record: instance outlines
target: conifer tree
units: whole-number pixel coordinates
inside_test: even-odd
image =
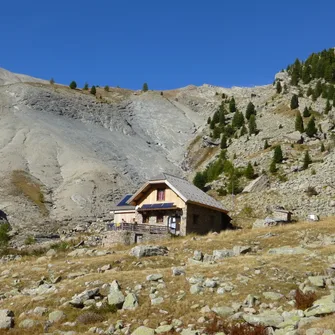
[[[210,124],[211,122],[211,117],[208,117],[207,122],[207,124]]]
[[[225,115],[224,110],[220,109],[219,114],[219,121],[220,125],[224,125],[225,123]]]
[[[308,167],[312,162],[311,158],[310,158],[308,150],[305,153],[303,167],[303,169],[307,169]]]
[[[205,174],[200,172],[197,172],[193,180],[193,184],[200,189],[203,190],[205,189],[205,186],[207,182]]]
[[[93,85],[91,88],[90,93],[93,95],[97,94],[96,93],[96,87]]]
[[[236,111],[232,120],[232,125],[233,127],[238,129],[242,127],[243,126],[245,121],[244,122],[244,117],[242,112]]]
[[[311,115],[310,112],[310,111],[307,107],[306,105],[303,112],[303,117],[309,117]]]
[[[300,78],[301,70],[301,64],[299,60],[300,59],[296,59],[296,60],[292,68],[291,77],[291,83],[293,86],[297,86],[298,83]]]
[[[77,83],[74,81],[72,81],[69,86],[71,89],[76,89],[77,87]]]
[[[274,162],[277,163],[281,163],[283,160],[283,155],[282,150],[280,145],[277,145],[274,150],[273,159]]]
[[[255,174],[254,169],[251,163],[252,162],[248,162],[247,168],[245,170],[245,177],[249,179],[253,179]]]
[[[220,138],[221,130],[219,127],[215,127],[213,131],[213,138],[216,139]]]
[[[284,93],[285,95],[288,91],[288,88],[286,83],[284,83]]]
[[[218,110],[214,113],[212,121],[216,124],[218,123],[220,119],[219,115],[219,111]]]
[[[145,92],[147,92],[149,90],[148,85],[147,83],[144,83],[142,87],[142,91]]]
[[[107,84],[104,88],[105,91],[108,92],[109,92],[110,89],[108,85]]]
[[[320,151],[323,152],[325,151],[325,147],[323,141],[321,144]]]
[[[298,96],[295,94],[294,94],[291,99],[291,105],[290,103],[291,110],[298,108],[299,106]]]
[[[277,81],[276,87],[276,91],[279,95],[282,91],[282,87],[280,81]]]
[[[247,106],[246,113],[246,119],[249,120],[251,115],[253,114],[256,115],[256,112],[254,104],[251,102],[249,102]]]
[[[210,129],[214,130],[213,129],[215,128],[215,124],[214,120],[211,120],[210,125]]]
[[[246,135],[248,132],[246,126],[245,128],[245,124],[243,124],[243,125],[240,132],[240,136]]]
[[[301,112],[297,112],[296,116],[295,125],[295,130],[301,132],[299,133],[303,133],[304,131],[304,126],[302,117],[300,113]]]
[[[232,97],[229,103],[229,112],[231,113],[235,113],[236,111],[236,105],[234,97]]]
[[[54,85],[55,81],[54,78],[51,78],[49,82],[50,82],[51,85]]]
[[[87,81],[84,85],[83,90],[88,90],[88,86],[89,88]]]
[[[226,149],[227,147],[227,139],[225,135],[223,135],[221,139],[220,148],[222,149]]]
[[[305,131],[308,136],[310,137],[314,136],[317,132],[317,129],[315,124],[315,120],[313,116],[312,116],[308,123]]]
[[[258,132],[257,128],[255,115],[252,114],[250,117],[248,124],[249,129],[249,133],[250,135],[253,134],[257,134]]]
[[[335,107],[335,94],[334,92],[333,101],[333,107]]]

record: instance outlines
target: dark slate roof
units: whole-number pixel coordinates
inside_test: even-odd
[[[219,209],[228,212],[219,201],[215,200],[215,199],[204,192],[191,183],[184,179],[165,173],[163,173],[164,177],[161,179],[165,179],[186,202],[191,202]]]

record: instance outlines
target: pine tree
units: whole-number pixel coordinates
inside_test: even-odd
[[[308,150],[305,153],[303,167],[303,169],[307,169],[308,167],[312,162],[311,158],[310,158]]]
[[[250,117],[248,124],[249,129],[249,133],[250,135],[253,134],[257,134],[258,132],[257,128],[255,115],[252,114]]]
[[[301,72],[301,64],[299,60],[300,59],[296,59],[296,60],[292,68],[291,77],[291,83],[293,86],[297,86],[298,83],[300,78]]]
[[[71,89],[76,89],[77,87],[77,83],[74,81],[72,81],[69,86]]]
[[[87,81],[84,85],[83,90],[88,90],[88,86],[89,88]]]
[[[255,174],[252,164],[249,161],[247,167],[245,170],[245,177],[249,179],[253,179]]]
[[[243,126],[245,121],[244,122],[244,117],[242,112],[236,111],[232,120],[232,125],[233,127],[238,129],[242,127]]]
[[[225,123],[225,114],[224,110],[220,109],[219,112],[219,121],[220,125],[224,125]]]
[[[220,148],[222,149],[226,149],[227,147],[227,139],[225,135],[223,135],[221,139]]]
[[[291,99],[291,105],[290,103],[291,110],[298,108],[299,106],[298,96],[295,94],[294,94]]]
[[[279,95],[282,91],[282,87],[280,81],[277,81],[276,87],[276,91]]]
[[[267,140],[265,140],[264,145],[264,150],[265,150],[271,146],[269,145]]]
[[[234,97],[232,97],[229,103],[229,112],[231,113],[235,113],[236,111],[236,105]]]
[[[304,84],[308,84],[311,80],[311,69],[309,65],[305,65],[303,68],[302,75],[302,80]]]
[[[216,125],[219,121],[220,120],[219,111],[217,110],[214,114],[212,120]]]
[[[147,83],[144,83],[142,87],[142,91],[145,92],[147,92],[149,90],[148,85]]]
[[[96,87],[93,85],[91,88],[90,92],[92,95],[96,95]]]
[[[51,85],[54,85],[55,81],[54,78],[51,78],[49,82],[50,82]]]
[[[208,117],[207,122],[207,124],[210,124],[211,122],[211,117]]]
[[[314,136],[317,132],[317,129],[315,124],[315,120],[313,116],[312,116],[308,123],[305,131],[308,136],[310,137]]]
[[[273,159],[274,162],[277,163],[281,163],[283,160],[283,155],[282,150],[280,145],[277,145],[274,150]]]
[[[288,91],[288,87],[286,83],[284,83],[284,92],[282,93],[286,94]]]
[[[211,120],[210,125],[210,129],[214,130],[213,129],[215,128],[215,124],[214,120]]]
[[[335,107],[335,94],[334,92],[333,101],[333,107]]]
[[[273,160],[272,159],[269,170],[271,172],[269,173],[275,174],[277,171],[276,162]]]
[[[324,143],[321,143],[320,151],[323,152],[325,151],[325,148]]]
[[[301,132],[299,133],[303,133],[304,131],[304,125],[302,117],[300,113],[301,112],[297,112],[296,116],[295,125],[295,130]]]
[[[311,115],[309,109],[308,110],[307,105],[304,109],[303,113],[303,117],[309,117]]]
[[[216,139],[220,138],[221,130],[219,127],[215,127],[213,131],[213,138]]]
[[[110,89],[108,85],[107,84],[104,88],[105,91],[108,92],[109,92]]]
[[[243,125],[240,132],[240,136],[246,135],[248,132],[246,126],[245,128],[245,124],[243,124]]]
[[[246,113],[246,119],[249,120],[251,115],[254,114],[252,115],[256,115],[256,112],[254,104],[251,102],[249,102],[247,106]]]
[[[332,108],[332,107],[329,100],[327,99],[325,110],[324,112],[326,113],[324,114],[328,114],[329,112]]]
[[[205,189],[205,186],[207,182],[205,174],[200,172],[197,172],[193,180],[193,184],[200,189],[203,190]]]

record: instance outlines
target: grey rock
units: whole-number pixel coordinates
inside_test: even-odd
[[[211,310],[216,314],[222,317],[227,317],[233,315],[235,312],[233,308],[226,306],[222,306],[218,307],[213,307]]]
[[[133,293],[128,293],[126,297],[122,307],[123,310],[133,310],[137,308],[139,304],[138,305],[138,300],[136,295]]]
[[[275,292],[263,292],[263,294],[264,298],[275,301],[282,299],[284,296],[283,294]]]
[[[249,246],[234,246],[233,249],[233,255],[236,256],[237,256],[251,252],[252,248]]]
[[[247,314],[243,314],[243,319],[250,324],[255,325],[260,324],[267,327],[277,327],[284,320],[282,316],[277,312],[271,311],[266,311],[257,315]]]
[[[155,334],[155,330],[154,329],[143,326],[139,326],[141,327],[136,328],[134,332],[133,331],[131,335],[153,335]]]
[[[213,252],[213,256],[215,260],[220,260],[228,257],[232,257],[233,255],[233,251],[231,250],[224,249],[222,250],[214,250]]]
[[[6,309],[1,309],[0,312],[0,329],[9,329],[13,327],[14,327],[14,315],[13,311]]]
[[[197,250],[195,250],[193,255],[193,259],[196,261],[202,261],[203,259],[203,253],[201,251]]]
[[[40,306],[36,307],[33,311],[34,314],[40,316],[41,316],[45,315],[48,311],[48,309],[44,307],[38,307]]]
[[[22,328],[27,329],[32,328],[38,325],[39,324],[38,321],[31,319],[26,319],[24,320],[19,323],[19,327]]]
[[[157,281],[163,278],[163,275],[161,274],[151,274],[147,276],[146,279],[148,281]]]
[[[114,306],[120,309],[122,308],[124,301],[125,303],[125,298],[123,294],[117,281],[114,280],[111,284],[110,289],[110,291],[107,297],[109,305]]]
[[[168,333],[173,330],[174,327],[171,325],[162,325],[160,326],[155,329],[155,333],[158,334],[164,333]]]
[[[72,297],[71,301],[69,303],[73,306],[78,308],[82,308],[84,305],[85,301],[86,301],[93,298],[99,294],[99,288],[93,288],[95,289],[86,290],[81,293],[76,295]]]
[[[66,314],[62,311],[60,310],[56,310],[50,313],[48,318],[50,322],[55,323],[62,321],[66,318]]]
[[[326,277],[324,276],[309,276],[308,279],[310,283],[314,286],[322,288],[325,287],[325,281]]]
[[[269,250],[268,252],[269,254],[282,255],[290,255],[305,254],[309,254],[310,252],[310,251],[306,249],[301,247],[297,247],[283,246],[284,247],[274,248]]]
[[[154,256],[163,256],[168,254],[168,250],[166,247],[160,246],[146,246],[142,245],[144,246],[137,246],[131,249],[130,254],[132,256],[134,256],[138,258]]]
[[[156,297],[152,299],[151,300],[151,305],[158,305],[164,302],[164,298],[162,297]]]
[[[185,268],[183,267],[174,267],[173,269],[172,267],[172,272],[173,276],[178,276],[185,275]]]
[[[268,188],[269,184],[269,180],[267,176],[264,174],[261,175],[254,180],[249,183],[243,190],[243,194],[244,193],[261,192]]]
[[[191,285],[190,289],[190,293],[193,294],[198,294],[203,291],[203,288],[198,284],[193,284],[195,285]]]

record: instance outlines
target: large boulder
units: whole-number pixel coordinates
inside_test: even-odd
[[[126,297],[122,307],[123,310],[133,310],[137,308],[139,304],[138,305],[138,300],[136,295],[133,293],[129,293]]]
[[[3,309],[1,310],[0,311],[0,329],[9,329],[13,327],[14,327],[14,315],[13,311],[7,309]]]
[[[119,309],[121,309],[125,301],[125,297],[122,292],[118,283],[115,279],[111,284],[110,287],[110,291],[107,298],[108,300],[108,304],[115,307]]]
[[[143,326],[141,326],[136,329],[135,330],[131,335],[153,335],[155,334],[155,330],[154,329]]]
[[[138,258],[154,256],[163,256],[168,254],[168,249],[165,247],[161,246],[141,245],[142,246],[137,246],[131,249],[130,254],[132,256],[134,256]]]
[[[244,193],[259,192],[265,190],[269,185],[269,180],[267,176],[262,174],[262,175],[257,178],[249,183],[243,190]]]
[[[283,317],[278,312],[270,311],[266,311],[264,312],[256,315],[250,314],[243,314],[243,319],[247,322],[252,325],[262,325],[266,327],[277,327],[280,323],[284,321]]]
[[[84,305],[85,301],[86,301],[93,298],[98,295],[99,295],[99,288],[92,288],[94,289],[86,290],[83,292],[72,297],[71,301],[69,302],[71,305],[75,307],[80,308],[84,307]]]

